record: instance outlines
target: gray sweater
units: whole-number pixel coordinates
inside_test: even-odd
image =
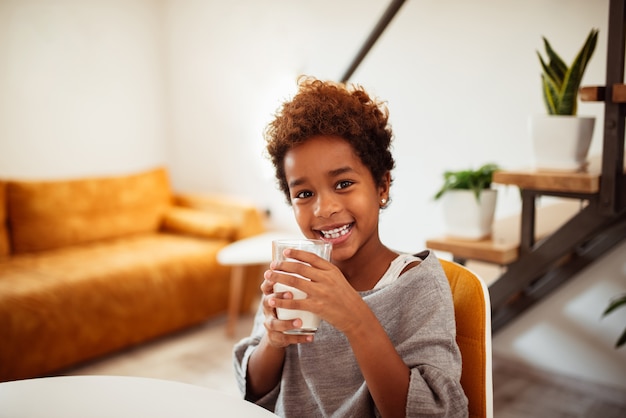
[[[449,284],[438,260],[433,252],[426,251],[417,255],[424,260],[421,264],[409,270],[389,285],[359,293],[379,320],[405,363],[411,369],[406,416],[411,417],[464,417],[468,415],[467,400],[460,384],[461,358],[455,339],[454,312]],[[284,417],[380,417],[346,337],[323,320],[312,343],[287,346],[281,383],[256,403]],[[250,336],[237,343],[234,348],[234,360],[237,383],[245,398],[246,372],[249,357],[265,332],[263,311],[260,307]]]

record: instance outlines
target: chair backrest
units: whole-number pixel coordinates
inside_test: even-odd
[[[469,417],[493,417],[492,351],[491,342],[491,310],[488,290],[483,281],[475,274],[464,266],[451,261],[440,259],[443,268],[450,284],[454,305],[457,333],[456,339],[462,355],[462,369],[461,384],[469,401]]]

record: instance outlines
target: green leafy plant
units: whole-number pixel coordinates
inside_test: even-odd
[[[608,306],[605,310],[602,315],[603,317],[609,314],[620,307],[626,306],[626,293],[612,300],[611,301]],[[625,344],[626,344],[626,328],[618,339],[615,345],[615,348],[618,348]]]
[[[493,173],[500,168],[494,163],[490,163],[484,165],[476,170],[469,169],[458,171],[447,171],[443,173],[444,183],[440,190],[435,194],[434,199],[437,200],[446,192],[452,190],[469,190],[473,191],[477,201],[480,201],[480,194],[482,190],[490,188],[492,180]]]
[[[544,44],[547,56],[546,62],[538,51],[537,52],[543,71],[542,75],[543,97],[549,114],[554,115],[577,115],[577,108],[578,94],[583,75],[587,65],[595,49],[597,41],[598,33],[598,29],[592,29],[586,40],[584,45],[575,58],[569,68],[553,49],[547,39],[543,37]]]

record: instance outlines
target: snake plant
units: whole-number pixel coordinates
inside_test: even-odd
[[[554,115],[571,115],[573,116],[577,114],[577,105],[578,93],[584,72],[589,61],[595,49],[597,41],[598,33],[598,29],[592,29],[585,42],[569,68],[553,49],[547,39],[543,37],[544,44],[547,56],[546,61],[537,50],[537,52],[543,71],[542,75],[543,97],[549,114]]]

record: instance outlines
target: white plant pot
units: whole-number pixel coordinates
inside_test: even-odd
[[[442,206],[447,236],[454,238],[473,240],[479,240],[491,235],[497,199],[497,190],[491,189],[486,189],[481,192],[479,203],[478,203],[472,190],[451,190],[444,193],[442,197]]]
[[[529,131],[533,147],[533,165],[536,170],[573,171],[583,171],[588,163],[587,158],[592,138],[595,121],[595,117],[587,117],[556,115],[532,115],[529,119]]]

